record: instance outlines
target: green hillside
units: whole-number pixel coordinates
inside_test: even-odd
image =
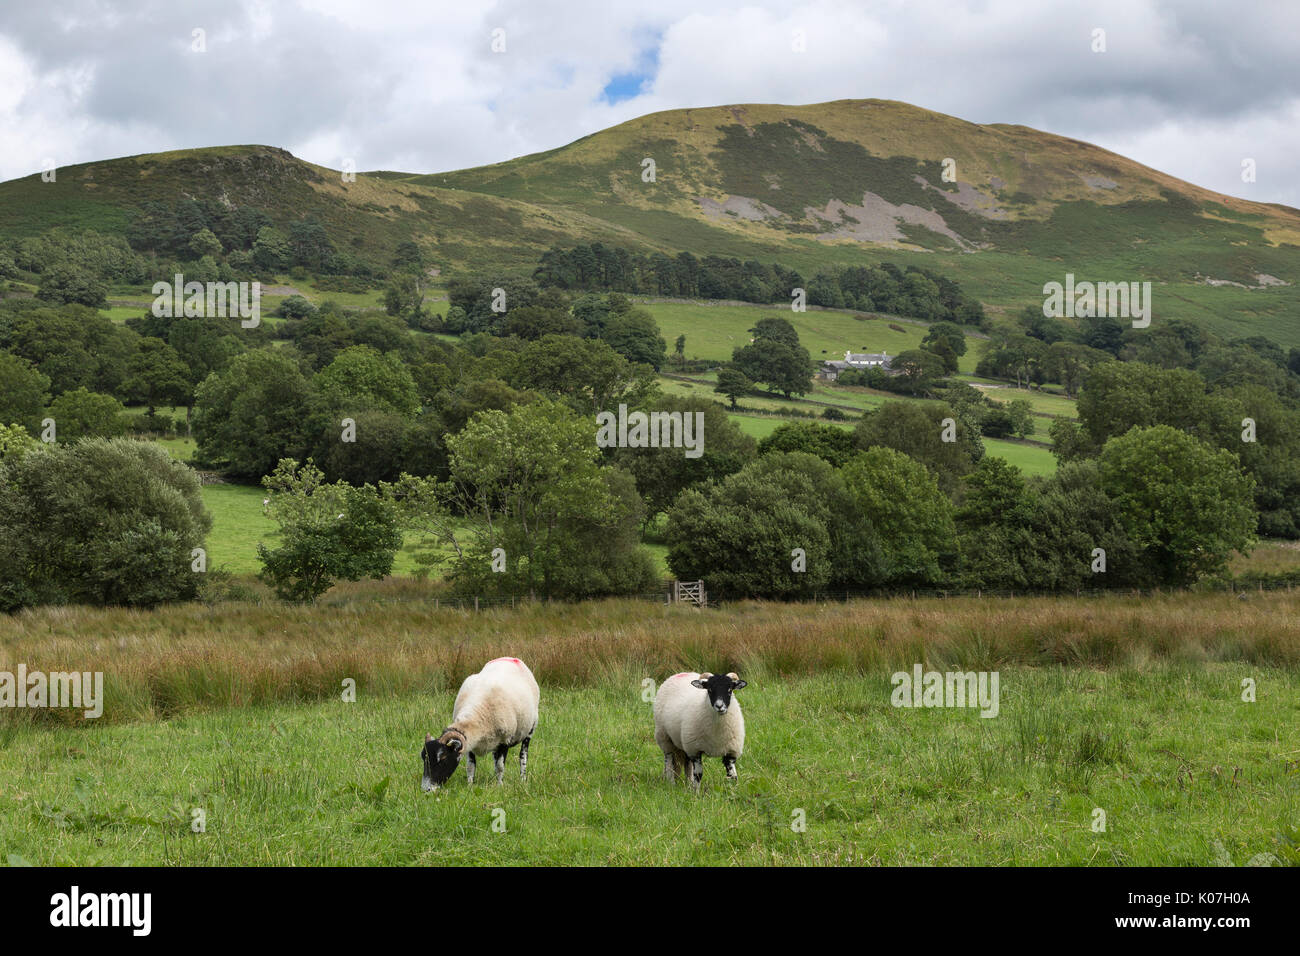
[[[636,119],[553,150],[474,169],[432,174],[387,171],[357,174],[354,181],[269,146],[227,146],[130,157],[65,167],[51,184],[32,176],[0,184],[0,239],[34,235],[56,226],[123,234],[144,203],[192,198],[255,206],[281,227],[308,216],[322,223],[337,249],[386,269],[399,242],[414,239],[443,274],[491,268],[530,269],[547,247],[599,240],[637,251],[689,252],[780,262],[809,274],[842,265],[890,262],[931,268],[955,279],[994,312],[1042,302],[1042,284],[1071,272],[1081,279],[1153,282],[1155,319],[1189,318],[1229,338],[1263,333],[1284,346],[1300,345],[1300,211],[1218,195],[1088,144],[1019,126],[979,125],[901,103],[877,100],[846,100],[807,106],[739,105],[667,111]],[[654,161],[653,182],[645,174],[647,158]]]

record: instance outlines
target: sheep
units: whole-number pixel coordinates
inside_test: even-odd
[[[733,692],[747,686],[734,672],[723,675],[687,673],[674,674],[661,685],[654,700],[655,739],[665,756],[664,775],[669,781],[679,778],[687,760],[691,766],[691,786],[698,791],[703,775],[702,756],[722,757],[728,780],[737,780],[736,760],[742,755],[744,742],[744,723],[739,702],[731,700]]]
[[[462,755],[467,755],[467,776],[470,786],[475,781],[476,757],[492,752],[498,785],[503,782],[505,759],[509,749],[518,743],[521,779],[526,779],[528,747],[538,721],[539,687],[529,668],[519,658],[503,657],[488,662],[479,673],[468,676],[461,685],[453,706],[453,722],[436,738],[427,733],[422,753],[423,771],[422,788],[425,793],[436,790],[452,776]]]

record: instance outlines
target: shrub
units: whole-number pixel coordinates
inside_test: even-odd
[[[35,446],[20,456],[7,456],[0,465],[0,609],[9,610],[31,605],[76,603],[149,606],[195,596],[198,575],[191,570],[192,549],[200,546],[212,523],[201,501],[197,475],[158,447],[125,439],[89,439],[70,445],[55,444]]]
[[[285,601],[312,602],[341,579],[355,581],[365,577],[380,579],[390,573],[395,555],[403,543],[393,502],[380,497],[373,486],[354,488],[342,483],[325,484],[323,473],[309,460],[303,467],[291,459],[282,459],[274,472],[262,481],[273,494],[269,512],[281,529],[280,545],[272,550],[259,543],[258,552],[264,568],[259,576]]]

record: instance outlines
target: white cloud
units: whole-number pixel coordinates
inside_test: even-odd
[[[110,8],[92,0],[72,0],[55,21],[35,7],[10,10],[0,32],[0,179],[36,172],[47,155],[64,164],[170,148],[258,142],[284,147],[311,161],[336,168],[348,156],[360,167],[428,172],[467,167],[557,146],[653,110],[744,102],[806,103],[851,97],[895,98],[978,122],[1019,123],[1091,141],[1187,180],[1236,195],[1300,205],[1299,76],[1291,66],[1300,8],[1282,3],[1252,7],[1248,18],[1233,6],[1144,0],[1077,0],[1048,4],[996,0],[780,3],[776,0],[723,1],[702,12],[685,0],[613,5],[604,0],[520,0],[398,3],[387,0],[301,0],[291,3],[143,0]],[[639,95],[610,105],[601,94],[612,77],[641,69],[657,57],[657,70]],[[1257,184],[1240,182],[1240,159],[1249,155],[1260,163]],[[189,51],[194,27],[207,30],[208,53]],[[1106,29],[1107,53],[1091,52],[1092,30]],[[506,53],[491,52],[491,33],[505,29]],[[790,49],[795,30],[804,31],[805,53]]]

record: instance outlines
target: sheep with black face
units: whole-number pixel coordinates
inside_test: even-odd
[[[736,673],[720,674],[684,672],[671,676],[660,687],[654,700],[655,739],[665,756],[664,775],[669,780],[679,778],[686,764],[690,765],[690,785],[698,790],[702,779],[702,756],[721,757],[729,780],[737,780],[736,760],[744,753],[744,722],[739,703],[732,694],[747,685]]]
[[[436,738],[427,733],[422,753],[423,770],[422,789],[426,792],[436,790],[452,776],[463,755],[466,759],[468,783],[473,785],[477,757],[492,752],[498,785],[503,782],[505,758],[510,748],[520,745],[520,778],[526,777],[528,748],[538,720],[539,688],[530,670],[520,659],[508,657],[490,660],[481,671],[466,678],[462,684],[453,706],[453,722]]]

